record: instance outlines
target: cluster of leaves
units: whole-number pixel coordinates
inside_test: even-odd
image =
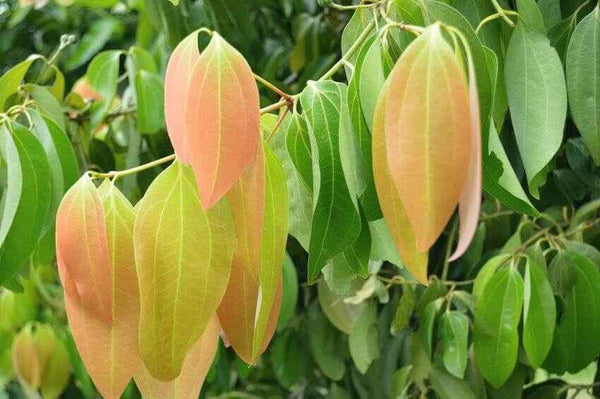
[[[595,388],[594,364],[600,352],[600,269],[598,202],[600,47],[600,5],[587,1],[518,0],[512,4],[483,1],[388,0],[349,5],[295,1],[183,1],[149,0],[144,3],[75,2],[66,13],[76,26],[83,14],[93,22],[76,45],[64,35],[50,59],[35,54],[10,69],[0,78],[2,201],[0,277],[0,370],[9,395],[22,391],[12,380],[13,372],[26,394],[94,396],[94,386],[104,397],[196,397],[206,376],[204,395],[239,389],[260,396],[397,397],[559,397]],[[123,14],[138,12],[135,41],[101,52],[133,24],[103,12],[100,19],[87,16],[90,7],[104,7]],[[44,5],[24,5],[9,18],[7,35],[17,37]],[[260,95],[253,74],[268,90]],[[65,5],[52,5],[51,13],[65,12]],[[343,27],[339,61],[336,38]],[[69,366],[76,378],[68,385]],[[220,328],[228,347],[219,343]]]

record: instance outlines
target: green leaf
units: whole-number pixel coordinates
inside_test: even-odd
[[[342,252],[355,241],[360,232],[360,218],[351,182],[350,176],[346,175],[347,169],[343,165],[341,145],[343,132],[346,128],[341,111],[346,93],[341,86],[332,81],[310,82],[301,95],[300,99],[315,145],[319,168],[319,174],[315,191],[316,201],[313,214],[309,250],[308,277],[309,282],[314,282],[327,260]]]
[[[495,273],[499,266],[503,264],[509,258],[509,254],[500,254],[489,259],[483,266],[478,273],[474,283],[473,290],[473,294],[477,299],[481,298],[485,288],[491,278]]]
[[[587,366],[600,353],[600,273],[598,266],[581,254],[567,250],[566,256],[562,257],[563,267],[571,272],[563,275],[571,281],[565,281],[556,288],[562,288],[561,295],[563,299],[562,313],[558,321],[551,349],[543,366],[546,370],[558,374],[566,372],[575,373]]]
[[[550,27],[555,25],[559,23],[562,19],[561,14],[561,9],[560,0],[538,0],[538,7],[542,15],[544,23],[546,27]]]
[[[569,43],[566,60],[566,72],[569,104],[572,116],[596,164],[600,166],[600,111],[600,94],[600,45],[600,4],[577,25]]]
[[[527,256],[527,263],[524,281],[523,337],[523,346],[528,357],[530,363],[533,368],[537,368],[541,366],[549,351],[552,344],[556,320],[556,308],[552,288],[546,274],[546,263],[540,264],[538,259],[543,259],[543,255],[535,258],[532,256]]]
[[[25,60],[16,65],[0,77],[0,112],[4,110],[6,101],[12,94],[16,93],[32,63],[36,60],[42,57],[39,55],[31,55]]]
[[[294,113],[290,118],[286,133],[286,147],[290,158],[298,174],[308,190],[312,193],[313,189],[313,165],[311,143],[307,124],[304,118],[300,114]]]
[[[65,115],[61,104],[57,99],[54,94],[50,91],[48,87],[31,84],[25,84],[23,87],[35,101],[35,104],[37,108],[41,113],[50,118],[64,131],[66,130]]]
[[[110,39],[114,31],[118,29],[119,25],[119,21],[115,18],[110,18],[106,17],[97,20],[92,23],[88,30],[78,42],[72,55],[64,63],[64,67],[66,71],[73,70],[83,65],[91,59],[94,54],[101,50]]]
[[[369,225],[371,236],[371,246],[370,259],[377,261],[387,261],[399,267],[403,267],[403,263],[399,255],[388,227],[384,219],[379,219],[368,223]]]
[[[273,370],[278,382],[285,387],[289,389],[308,373],[309,365],[309,358],[306,354],[303,342],[298,333],[293,329],[286,329],[282,334],[278,334],[273,342],[269,353]]]
[[[443,348],[443,362],[446,369],[449,373],[458,378],[463,380],[467,364],[467,350],[469,326],[469,318],[462,313],[457,311],[447,311],[440,316],[440,328],[439,333]]]
[[[163,81],[157,75],[141,69],[135,76],[135,85],[137,104],[137,125],[140,133],[154,134],[165,127],[164,110],[164,103]]]
[[[3,159],[7,161],[7,178],[8,186],[4,196],[2,215],[0,226],[0,284],[3,284],[15,276],[34,250],[40,238],[51,202],[52,189],[51,184],[51,173],[47,158],[42,146],[34,135],[26,127],[13,122],[10,132],[6,126],[0,128],[0,148]]]
[[[355,43],[357,39],[373,19],[373,14],[371,10],[363,8],[359,8],[354,13],[346,25],[342,33],[341,42],[341,48],[342,54],[346,54],[351,46]],[[348,59],[349,64],[354,66],[358,54],[354,53]],[[349,81],[351,74],[351,68],[345,65],[346,75]]]
[[[418,333],[425,349],[426,353],[431,357],[432,351],[434,350],[433,335],[436,320],[441,307],[444,302],[444,298],[437,298],[422,309],[418,314],[420,323],[419,326]]]
[[[350,354],[356,367],[361,374],[365,374],[372,362],[379,358],[380,353],[379,342],[377,318],[377,308],[374,302],[364,307],[356,322],[355,327],[349,337],[349,346]]]
[[[90,84],[92,88],[102,95],[102,101],[104,102],[106,109],[109,106],[116,94],[118,77],[119,75],[119,60],[122,52],[118,50],[108,50],[100,53],[91,60],[86,73],[88,83]]]
[[[495,388],[502,386],[512,373],[516,364],[518,351],[518,333],[517,329],[521,316],[523,301],[523,280],[517,269],[513,266],[504,266],[494,274],[486,285],[481,296],[477,301],[474,325],[474,346],[477,365],[484,378]]]
[[[319,368],[327,378],[337,381],[341,380],[345,373],[345,363],[347,343],[344,335],[330,324],[321,312],[315,303],[308,309],[308,322],[310,326],[308,330],[309,345],[314,359]]]
[[[434,367],[429,376],[433,389],[440,399],[475,399],[476,397],[468,383],[450,374],[438,367]]]
[[[549,165],[561,145],[567,109],[567,101],[565,80],[560,59],[555,49],[551,47],[548,39],[525,23],[518,23],[512,34],[507,52],[505,73],[510,111],[519,150],[528,179],[530,191],[534,197],[539,198],[539,187],[544,185]]]
[[[295,315],[298,298],[298,279],[296,269],[292,260],[288,253],[283,262],[283,270],[282,274],[283,284],[282,300],[277,328],[278,332],[286,327]]]
[[[52,187],[52,198],[44,229],[44,233],[53,226],[57,210],[64,193],[77,181],[79,174],[79,168],[74,150],[68,137],[60,127],[49,118],[43,117],[36,110],[30,109],[28,110],[33,126],[32,132],[36,136],[43,148],[47,158],[51,173]]]
[[[348,335],[352,334],[354,328],[366,305],[365,303],[355,305],[344,302],[344,299],[350,296],[349,294],[345,295],[338,294],[333,291],[325,281],[321,280],[318,284],[318,300],[322,310],[332,324],[338,329]]]
[[[546,29],[543,16],[538,5],[535,0],[516,0],[517,8],[518,13],[521,20],[528,25],[543,35],[546,35]]]
[[[402,295],[398,303],[390,331],[393,335],[409,326],[410,321],[414,310],[415,309],[416,299],[415,289],[409,284],[405,284],[403,287]]]
[[[176,161],[156,178],[137,207],[134,231],[134,245],[140,292],[140,331],[139,344],[141,356],[149,372],[154,376],[163,380],[172,379],[179,375],[186,353],[199,339],[216,310],[225,292],[229,277],[235,242],[232,217],[227,202],[221,201],[207,211],[202,208],[194,175],[191,168]]]

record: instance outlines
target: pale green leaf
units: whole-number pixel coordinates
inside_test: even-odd
[[[469,320],[467,316],[457,311],[447,311],[440,316],[440,328],[439,333],[443,348],[443,362],[446,369],[449,373],[458,378],[463,379],[467,363],[468,335],[469,329]]]
[[[141,69],[135,76],[135,88],[137,104],[137,126],[140,133],[145,133],[152,134],[157,132],[165,127],[164,110],[163,101],[164,103],[163,81],[155,74]]]

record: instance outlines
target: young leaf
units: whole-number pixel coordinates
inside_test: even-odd
[[[78,307],[85,310],[107,324],[113,321],[112,309],[113,303],[112,271],[105,217],[102,201],[98,192],[88,175],[84,174],[74,186],[66,193],[57,212],[56,233],[56,244],[58,268],[62,285],[65,290],[65,296],[76,303]]]
[[[113,183],[105,180],[98,190],[102,203],[110,261],[112,301],[110,311],[112,319],[111,324],[97,317],[86,308],[79,298],[69,295],[65,295],[66,310],[73,337],[84,364],[100,393],[107,398],[120,398],[127,385],[136,371],[140,363],[138,344],[139,296],[133,246],[133,230],[135,214],[132,205],[116,188]]]
[[[174,97],[171,91],[165,91],[166,107],[177,107],[184,103],[184,118],[176,123],[184,123],[184,129],[171,128],[171,118],[167,115],[167,125],[176,153],[185,164],[190,164],[194,170],[203,207],[207,209],[214,205],[232,186],[253,161],[260,138],[259,114],[259,95],[252,71],[243,56],[220,36],[215,32],[210,42],[194,63],[182,97]]]
[[[530,191],[534,197],[539,198],[539,188],[545,183],[548,165],[558,150],[562,141],[567,108],[567,100],[565,80],[560,59],[555,49],[551,47],[548,39],[525,23],[520,22],[514,30],[507,50],[505,74],[509,105],[517,143],[528,179]]]
[[[163,83],[161,79],[153,73],[143,70],[135,74],[135,83],[138,129],[140,133],[155,133],[165,126],[163,106]]]
[[[566,62],[566,73],[569,104],[572,116],[596,164],[600,166],[600,112],[597,111],[600,107],[600,77],[600,49],[598,45],[600,41],[600,4],[594,10],[594,11],[581,20],[575,29],[568,47]]]
[[[135,381],[143,397],[149,399],[163,399],[196,398],[200,395],[201,388],[215,356],[218,345],[219,335],[219,324],[214,316],[208,324],[204,332],[190,350],[183,364],[181,374],[173,380],[169,381],[162,381],[155,378],[148,372],[143,363],[139,363],[139,367],[135,375]]]
[[[0,225],[0,285],[4,284],[15,276],[34,250],[41,236],[51,202],[51,173],[47,158],[42,146],[34,135],[25,127],[14,122],[10,127],[4,126],[0,127],[0,153],[7,164],[7,186],[4,201],[0,205],[2,209]]]
[[[523,300],[523,280],[517,269],[512,266],[504,266],[494,274],[486,285],[481,296],[476,302],[474,333],[474,345],[476,361],[479,370],[485,379],[495,388],[501,387],[511,374],[516,364],[518,351],[518,333],[517,329],[521,315]]]
[[[545,263],[540,264],[540,261],[544,259],[543,256],[528,256],[524,282],[523,334],[523,346],[532,367],[536,368],[540,367],[551,348],[555,328],[556,318],[556,308],[553,291],[547,276]]]
[[[134,240],[136,264],[141,297],[140,332],[139,345],[142,359],[151,374],[161,380],[171,380],[179,375],[186,354],[202,334],[224,295],[229,277],[235,241],[232,218],[227,202],[221,201],[209,211],[204,211],[201,206],[193,170],[177,160],[155,179],[138,206],[134,229]]]
[[[443,346],[443,362],[447,371],[458,378],[463,379],[467,363],[467,359],[469,320],[464,314],[457,311],[446,311],[440,318],[440,336]]]
[[[384,120],[386,105],[389,95],[389,84],[385,85],[380,95],[374,118],[373,129],[373,170],[377,192],[384,217],[395,244],[408,271],[422,284],[427,284],[427,268],[428,256],[427,252],[420,252],[416,246],[416,238],[400,197],[393,182],[388,165],[385,138],[386,133]]]
[[[390,76],[390,93],[385,110],[386,148],[390,172],[416,236],[417,248],[422,252],[428,250],[437,239],[455,209],[464,186],[472,152],[470,108],[467,85],[463,71],[452,50],[443,37],[440,25],[435,23],[413,42],[400,58]]]
[[[316,200],[313,214],[309,250],[308,279],[311,282],[315,281],[320,271],[327,261],[347,248],[357,237],[360,232],[360,220],[355,195],[357,194],[350,183],[352,180],[344,166],[342,150],[342,136],[347,128],[340,111],[345,100],[340,86],[332,81],[311,82],[301,94],[300,99],[316,149],[312,155],[318,159],[319,176],[312,176],[319,181],[314,193]]]

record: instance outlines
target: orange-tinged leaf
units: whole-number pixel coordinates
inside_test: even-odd
[[[112,274],[112,291],[114,295],[112,303],[112,323],[106,322],[88,311],[75,296],[65,295],[65,301],[67,314],[73,337],[84,364],[100,393],[106,398],[119,398],[136,371],[139,363],[138,337],[139,299],[133,244],[133,230],[135,214],[132,206],[111,182],[105,181],[98,190],[103,206]]]
[[[193,157],[187,145],[187,134],[191,134],[195,132],[195,126],[191,126],[189,132],[186,130],[185,117],[186,104],[185,99],[193,67],[200,55],[198,48],[198,30],[189,35],[177,45],[169,60],[165,74],[164,93],[164,109],[166,122],[170,139],[179,157],[187,162]]]
[[[148,372],[143,363],[140,363],[139,368],[135,376],[135,381],[142,395],[146,399],[195,399],[199,397],[200,391],[207,373],[214,359],[218,345],[219,331],[219,324],[214,316],[209,323],[201,336],[189,351],[183,364],[181,374],[175,379],[171,381],[161,381],[155,378]]]
[[[281,304],[282,274],[282,266],[287,238],[287,189],[284,172],[272,150],[266,146],[259,148],[253,166],[246,171],[227,196],[231,207],[235,225],[238,245],[234,257],[231,275],[226,293],[218,309],[218,314],[221,325],[228,340],[240,358],[249,364],[254,364],[260,355],[266,348],[275,330]]]
[[[225,292],[229,278],[235,242],[233,223],[228,203],[225,198],[206,212],[201,206],[193,170],[177,160],[154,180],[138,207],[134,228],[134,245],[140,295],[140,309],[139,345],[141,357],[151,375],[163,381],[172,380],[179,375],[186,355],[202,334],[217,308]]]
[[[112,279],[104,213],[100,197],[95,186],[86,174],[66,193],[58,209],[56,223],[56,246],[58,266],[61,281],[65,289],[65,294],[78,301],[82,307],[103,320],[108,322],[112,321]]]
[[[214,205],[233,185],[251,164],[255,156],[260,136],[259,124],[260,112],[258,89],[251,68],[241,54],[215,32],[210,42],[194,63],[183,97],[175,97],[170,90],[166,91],[166,103],[171,107],[184,106],[184,129],[179,129],[180,115],[171,115],[167,120],[167,127],[176,152],[183,162],[192,166],[195,174],[203,207],[207,209]]]
[[[76,81],[72,88],[72,92],[76,93],[85,100],[102,101],[102,95],[93,88],[89,83],[86,78],[87,77],[82,77]]]
[[[390,94],[389,80],[381,92],[375,111],[374,116],[372,135],[373,158],[373,170],[375,183],[381,209],[386,223],[403,262],[410,273],[422,284],[427,284],[427,270],[428,256],[427,252],[421,252],[417,249],[415,235],[389,170],[387,158],[385,136],[385,116],[386,104]]]
[[[460,224],[459,238],[457,246],[453,254],[449,257],[449,261],[454,261],[464,254],[472,240],[475,234],[477,227],[481,205],[482,187],[482,152],[480,114],[475,69],[472,59],[469,56],[468,63],[469,85],[469,96],[471,127],[471,152],[468,172],[466,181],[459,202]]]
[[[457,204],[465,183],[471,155],[471,118],[466,78],[452,50],[443,37],[439,24],[434,24],[416,39],[401,56],[390,76],[390,93],[385,112],[386,148],[390,172],[415,233],[418,250],[427,251],[442,232]]]

